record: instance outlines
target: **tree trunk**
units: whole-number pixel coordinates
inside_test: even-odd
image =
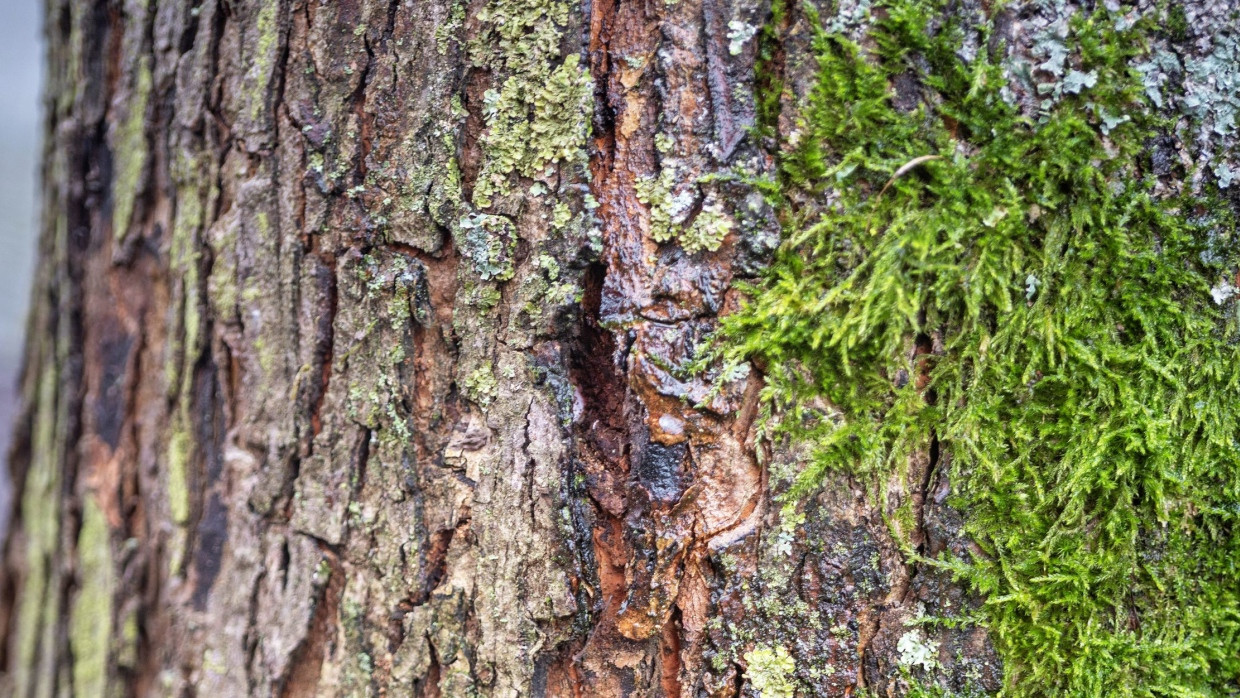
[[[967,553],[960,515],[945,504],[950,456],[929,439],[900,471],[876,483],[834,472],[808,501],[776,501],[805,453],[800,445],[760,437],[761,371],[693,374],[685,369],[739,298],[736,281],[756,278],[780,240],[780,223],[754,182],[769,176],[813,80],[809,6],[765,0],[90,0],[47,0],[48,74],[42,237],[22,388],[26,402],[11,466],[17,493],[0,602],[5,690],[17,696],[177,695],[662,696],[901,695],[907,688],[909,619],[978,602],[946,572],[915,562],[906,551]],[[926,629],[943,689],[997,691],[1004,669],[981,626]]]

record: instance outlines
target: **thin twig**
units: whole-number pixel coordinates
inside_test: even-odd
[[[898,179],[922,164],[935,160],[942,159],[942,156],[936,155],[925,155],[914,158],[897,169],[879,192],[870,202],[874,205],[892,185]],[[873,207],[868,220],[867,219],[866,231],[870,231],[870,226],[874,213]]]

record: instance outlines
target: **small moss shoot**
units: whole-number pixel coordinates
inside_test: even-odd
[[[1206,176],[1201,187],[1159,186],[1146,144],[1172,125],[1144,90],[1139,65],[1157,31],[1182,31],[1180,16],[1156,11],[1137,17],[1099,9],[1070,16],[1061,72],[1033,114],[1015,102],[1003,60],[963,45],[989,46],[989,24],[942,0],[887,0],[875,4],[865,49],[843,28],[813,20],[816,79],[794,134],[783,142],[778,180],[758,183],[780,212],[786,238],[764,280],[749,289],[746,307],[724,320],[719,351],[729,363],[754,360],[765,372],[763,430],[810,441],[814,454],[787,497],[813,492],[830,470],[883,478],[934,435],[953,455],[951,504],[967,515],[967,533],[981,549],[972,559],[922,560],[948,569],[986,599],[974,619],[987,626],[1005,664],[1006,696],[1233,696],[1240,685],[1240,334],[1234,288],[1238,265],[1234,216]],[[759,72],[759,135],[773,136],[781,84]],[[920,106],[898,108],[892,85],[911,73],[920,81]],[[921,669],[927,661],[911,638],[901,652]],[[830,404],[825,418],[809,406]]]

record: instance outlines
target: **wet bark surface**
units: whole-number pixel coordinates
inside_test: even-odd
[[[13,470],[19,501],[6,545],[1,609],[5,690],[16,696],[101,695],[735,696],[756,694],[770,653],[792,659],[787,674],[816,695],[901,694],[900,647],[909,619],[971,604],[946,575],[907,562],[906,551],[966,550],[959,516],[945,506],[950,460],[931,442],[891,481],[872,483],[835,475],[814,499],[789,506],[775,500],[803,453],[756,437],[761,370],[717,379],[684,371],[721,315],[740,302],[733,282],[756,276],[780,238],[773,211],[743,178],[773,174],[775,146],[753,136],[758,32],[772,12],[763,0],[546,1],[52,0],[46,9],[49,46],[43,229]],[[1001,670],[981,629],[924,630],[952,687],[996,689]],[[789,12],[769,69],[785,84],[779,130],[789,131],[810,70],[804,14]],[[935,347],[911,342],[910,366]],[[888,524],[911,504],[914,526]]]

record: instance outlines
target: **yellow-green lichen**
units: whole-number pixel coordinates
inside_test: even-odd
[[[189,519],[189,504],[188,473],[193,451],[193,440],[181,421],[183,417],[179,414],[175,419],[177,423],[170,436],[167,451],[167,489],[169,509],[172,521],[179,525],[185,525]]]
[[[272,2],[259,3],[259,8],[253,24],[255,34],[245,46],[253,50],[246,55],[247,68],[245,97],[248,103],[248,114],[251,120],[257,121],[265,109],[268,87],[273,76],[279,39],[278,32],[277,12],[280,3]]]
[[[487,126],[481,138],[485,158],[473,192],[473,203],[482,209],[491,205],[493,196],[509,193],[511,175],[534,177],[544,174],[548,167],[563,162],[584,165],[593,103],[591,78],[575,53],[561,58],[561,37],[570,20],[568,3],[558,0],[491,0],[476,16],[485,29],[469,48],[472,60],[502,76],[499,83],[484,93],[483,115]]]
[[[21,501],[21,522],[26,541],[26,562],[15,626],[16,669],[15,682],[20,695],[46,695],[35,686],[50,686],[52,677],[44,676],[39,668],[47,663],[39,660],[51,654],[59,607],[52,596],[58,574],[49,565],[58,544],[61,516],[59,446],[56,438],[57,428],[56,392],[58,372],[50,365],[41,372],[37,392],[33,435],[32,462],[27,474]]]
[[[114,573],[108,522],[92,495],[87,494],[83,499],[81,528],[77,540],[78,571],[77,578],[78,588],[73,600],[69,618],[69,642],[73,657],[72,675],[75,693],[84,696],[107,696],[109,654],[112,630]]]
[[[760,645],[744,655],[746,665],[745,676],[760,698],[792,698],[796,693],[794,674],[796,667],[795,661],[784,647]]]
[[[195,443],[189,429],[194,367],[202,347],[200,272],[200,233],[203,222],[203,182],[198,170],[202,163],[179,157],[174,160],[173,177],[178,181],[175,216],[169,248],[169,266],[173,274],[179,275],[180,313],[174,318],[165,361],[165,374],[169,396],[177,395],[177,408],[172,420],[166,454],[166,483],[169,510],[173,522],[183,527],[189,520],[189,502],[188,475]],[[172,556],[174,572],[179,569],[180,549],[174,546]]]
[[[498,387],[491,362],[487,362],[469,373],[463,382],[463,387],[466,395],[475,402],[484,406],[489,405],[498,395]]]
[[[171,271],[180,277],[180,313],[174,317],[165,358],[165,383],[170,391],[181,386],[182,373],[199,350],[201,314],[200,281],[200,241],[198,234],[202,225],[202,203],[200,185],[192,171],[193,164],[178,158],[175,163],[174,178],[188,182],[177,187],[176,209],[169,249],[169,266]]]
[[[124,239],[130,228],[137,199],[147,169],[148,147],[145,128],[147,107],[153,80],[149,58],[144,56],[140,59],[125,118],[119,122],[112,142],[114,162],[112,223],[114,238]]]

